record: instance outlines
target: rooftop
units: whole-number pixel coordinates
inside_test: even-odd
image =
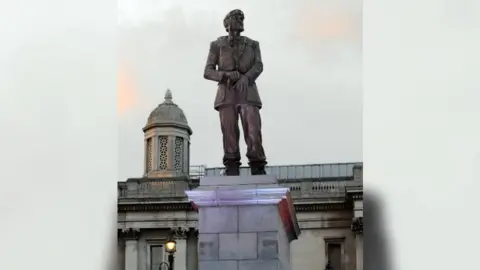
[[[278,180],[306,180],[310,179],[327,180],[347,180],[353,177],[353,170],[355,166],[362,166],[361,162],[352,162],[348,163],[340,163],[318,164],[292,165],[266,166],[266,170],[268,174],[277,176]],[[192,166],[190,169],[190,178],[195,179],[205,176],[220,176],[224,168],[220,167],[209,168],[206,166]],[[249,175],[249,167],[242,167],[240,170],[240,175]]]
[[[319,164],[267,166],[267,173],[277,176],[281,186],[288,187],[292,193],[293,198],[321,199],[322,198],[330,200],[334,197],[344,198],[347,187],[361,185],[362,179],[362,170],[363,164],[360,162],[356,163],[341,163]],[[205,176],[217,176],[221,175],[223,168],[209,168],[205,166],[194,166],[190,168],[190,177],[181,176],[166,178],[131,178],[124,182],[118,182],[118,197],[120,201],[129,202],[146,199],[159,201],[166,200],[185,200],[185,190],[189,190],[198,187],[199,179]],[[241,175],[249,175],[249,167],[241,167]]]

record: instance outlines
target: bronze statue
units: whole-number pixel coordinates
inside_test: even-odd
[[[266,159],[262,143],[261,122],[260,111],[262,104],[255,81],[263,71],[263,66],[259,42],[240,35],[244,30],[244,13],[237,9],[229,12],[224,19],[223,23],[228,35],[222,36],[210,43],[210,48],[204,72],[204,78],[218,83],[218,88],[215,100],[214,107],[219,113],[223,138],[224,155],[223,160],[226,175],[239,175],[240,160],[239,141],[239,132],[238,120],[241,119],[247,150],[247,156],[252,175],[261,175],[265,174]]]

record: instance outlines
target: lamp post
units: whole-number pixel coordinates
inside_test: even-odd
[[[170,236],[165,245],[165,249],[168,254],[168,262],[162,262],[159,267],[159,270],[161,270],[162,265],[166,265],[168,268],[168,270],[173,270],[174,260],[174,254],[176,251],[176,243],[174,239]]]

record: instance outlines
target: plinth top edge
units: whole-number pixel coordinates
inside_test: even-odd
[[[200,179],[200,186],[234,186],[243,185],[274,184],[278,183],[277,177],[273,175],[251,175],[247,176],[205,176]]]
[[[284,198],[289,197],[289,189],[284,187],[249,188],[246,189],[235,187],[228,188],[224,187],[215,187],[213,186],[208,189],[210,187],[201,187],[195,190],[185,191],[189,200],[198,206],[211,206],[234,205],[266,204],[275,204]]]

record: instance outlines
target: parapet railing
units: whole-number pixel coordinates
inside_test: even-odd
[[[118,184],[118,199],[153,198],[162,198],[185,197],[185,190],[189,189],[188,183],[183,181],[178,181],[159,179],[147,179],[149,180],[120,182]]]
[[[266,166],[266,170],[268,174],[275,175],[280,180],[295,180],[318,179],[327,179],[350,178],[354,176],[354,168],[363,164],[361,163],[354,163],[341,163],[319,164],[295,165]],[[220,167],[211,168],[207,168],[207,166],[202,165],[200,166],[192,166],[190,169],[190,178],[197,179],[206,176],[218,176],[222,175],[224,169]],[[248,167],[240,167],[240,175],[249,175],[250,172]]]
[[[154,199],[163,199],[174,198],[179,199],[185,197],[185,190],[189,190],[197,186],[187,183],[189,182],[158,180],[147,181],[142,181],[141,183],[131,182],[118,182],[118,199],[145,199],[149,198]],[[346,187],[355,182],[350,180],[351,181],[338,181],[316,182],[281,183],[281,186],[287,187],[290,189],[292,197],[297,198],[314,198],[338,196],[345,194]]]
[[[305,198],[310,197],[329,197],[343,194],[347,185],[358,185],[358,182],[362,182],[363,174],[363,167],[362,163],[336,163],[334,164],[290,165],[286,166],[270,166],[266,168],[268,174],[275,175],[280,181],[281,185],[290,188],[292,196]],[[205,176],[218,176],[222,174],[223,168],[208,168],[205,166],[192,166],[189,173],[190,179],[186,178],[174,179],[134,179],[118,183],[118,198],[121,199],[163,199],[185,197],[184,191],[198,187],[198,180]],[[241,175],[249,175],[249,168],[244,166],[241,170]]]

